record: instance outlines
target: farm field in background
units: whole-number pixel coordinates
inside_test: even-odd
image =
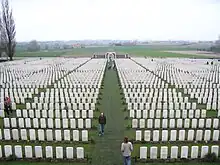
[[[197,54],[197,55],[186,53],[186,54],[174,52],[175,51],[192,51],[197,49],[195,48],[184,46],[173,46],[167,45],[169,46],[161,45],[147,45],[145,46],[132,46],[104,47],[96,47],[78,48],[66,50],[54,50],[44,51],[32,52],[18,51],[15,56],[16,57],[49,57],[70,56],[78,56],[76,57],[85,56],[91,56],[95,53],[102,53],[110,51],[113,51],[119,54],[124,54],[128,53],[132,56],[137,56],[144,57],[142,56],[155,57],[187,57],[204,58],[205,56]],[[173,51],[172,53],[170,52],[165,52],[168,51]]]

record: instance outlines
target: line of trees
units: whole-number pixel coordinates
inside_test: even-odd
[[[10,61],[12,61],[15,53],[16,41],[16,29],[15,22],[13,17],[13,13],[12,9],[9,4],[9,0],[1,0],[0,18],[0,43],[1,51],[0,53],[5,52],[9,58]]]

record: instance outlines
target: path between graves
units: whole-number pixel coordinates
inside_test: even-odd
[[[117,165],[121,163],[122,161],[120,149],[121,142],[123,141],[124,131],[124,116],[123,112],[121,108],[122,104],[118,79],[116,70],[106,70],[104,80],[104,87],[103,91],[102,100],[100,100],[100,112],[104,112],[107,118],[107,122],[105,130],[105,134],[103,137],[99,137],[98,134],[95,138],[96,144],[95,143],[95,148],[92,155],[92,164],[95,165]]]

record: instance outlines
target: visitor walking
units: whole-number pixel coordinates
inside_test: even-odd
[[[99,125],[100,127],[99,132],[99,136],[105,135],[104,134],[104,127],[106,123],[106,118],[104,114],[105,113],[101,113],[99,117]]]
[[[131,152],[133,151],[133,147],[132,143],[128,141],[128,137],[124,137],[124,141],[121,145],[121,153],[122,151],[124,165],[131,165]]]

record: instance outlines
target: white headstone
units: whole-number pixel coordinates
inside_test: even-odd
[[[168,155],[168,147],[166,146],[162,146],[160,150],[160,158],[163,159],[167,159]]]
[[[47,130],[46,131],[46,135],[47,141],[53,141],[53,131],[49,129]]]
[[[199,128],[202,128],[203,129],[205,125],[205,119],[199,119]]]
[[[174,118],[174,110],[170,110],[169,113],[169,118]]]
[[[18,119],[19,127],[20,128],[24,128],[24,118],[20,118]]]
[[[193,141],[194,139],[194,132],[196,131],[192,130],[188,130],[187,141]]]
[[[84,124],[82,123],[84,123],[83,119],[79,118],[81,119],[78,119],[78,128],[80,128],[80,129],[84,128]]]
[[[179,135],[178,138],[179,136],[179,141],[185,141],[185,130],[179,130]]]
[[[191,158],[193,159],[197,159],[198,157],[199,147],[197,146],[192,146],[191,149]]]
[[[144,132],[144,141],[148,141],[148,143],[151,139],[151,131],[147,130],[145,131]]]
[[[8,157],[12,155],[12,146],[10,145],[5,145],[4,148],[5,157]]]
[[[68,128],[69,126],[69,124],[68,119],[64,118],[63,120],[62,118],[62,127],[64,128]]]
[[[212,122],[212,119],[208,118],[210,119],[206,119],[206,128],[211,128],[212,123],[211,125]]]
[[[147,147],[140,147],[140,159],[147,159]]]
[[[62,141],[61,130],[55,130],[55,140],[58,141]]]
[[[168,141],[168,130],[162,130],[162,139],[163,143],[164,141]]]
[[[79,130],[73,130],[73,141],[79,141]]]
[[[145,128],[145,119],[139,119],[139,125],[140,123],[139,128]]]
[[[47,120],[48,124],[48,128],[54,128],[53,123],[53,119],[52,118],[48,118]]]
[[[45,118],[41,118],[40,121],[41,128],[46,128],[46,122]]]
[[[45,149],[46,154],[46,158],[53,158],[53,147],[51,146],[46,146]]]
[[[39,129],[38,132],[38,140],[41,141],[45,141],[45,134],[43,129]]]
[[[167,128],[168,126],[168,120],[166,119],[162,119],[162,128]]]
[[[39,128],[39,123],[38,118],[34,118],[33,121],[33,127],[35,128]]]
[[[22,149],[23,148],[19,145],[15,145],[17,146],[14,146],[15,154],[16,158],[23,158]]]
[[[175,130],[171,130],[170,133],[171,131],[170,136],[170,141],[176,141],[177,135],[177,131]]]
[[[89,110],[88,112],[88,116],[89,118],[93,118],[93,110]]]
[[[11,118],[11,126],[12,128],[16,128],[17,126],[17,122],[16,118]]]
[[[2,147],[0,145],[0,157],[1,159],[3,155],[2,152]]]
[[[21,140],[27,140],[27,130],[26,129],[22,129],[20,130],[21,136]]]
[[[77,155],[77,159],[84,159],[84,148],[82,147],[77,147],[76,150]]]
[[[147,119],[147,128],[153,128],[153,119]]]
[[[67,114],[66,110],[62,110],[62,116],[63,120],[65,118],[67,118]]]
[[[188,146],[182,146],[181,149],[181,158],[186,158],[187,160],[188,156]]]
[[[215,153],[218,158],[219,155],[219,146],[217,145],[213,145],[211,148],[211,153]]]
[[[74,119],[70,119],[70,128],[76,128],[76,120]]]
[[[61,126],[60,119],[55,119],[55,128],[61,128]]]
[[[201,158],[204,158],[205,155],[209,153],[208,152],[209,147],[207,146],[202,146],[201,149]]]
[[[191,127],[193,128],[197,128],[197,119],[193,118],[195,119],[192,119],[192,123]]]
[[[175,113],[176,118],[180,118],[181,116],[181,111],[180,110],[176,110]]]
[[[66,141],[70,141],[70,130],[64,130],[64,140]]]
[[[151,147],[150,150],[150,159],[157,159],[157,147]]]
[[[196,130],[196,141],[202,141],[203,135],[203,130]]]
[[[213,128],[216,128],[216,130],[219,126],[219,119],[215,118],[214,120],[213,118]]]
[[[32,146],[25,146],[25,157],[28,158],[33,158],[33,153]]]
[[[168,110],[163,110],[163,115],[162,116],[163,118],[167,118],[168,116]]]
[[[154,128],[160,128],[160,119],[155,119],[155,123]]]
[[[219,130],[214,130],[213,133],[212,140],[215,141],[219,141]]]
[[[183,119],[187,118],[187,110],[182,110],[182,118],[185,118]]]
[[[31,122],[30,118],[25,118],[25,122],[26,128],[31,128]]]
[[[85,119],[85,125],[86,129],[90,129],[92,127],[91,120],[92,119]]]
[[[154,118],[154,115],[155,111],[154,110],[150,110],[149,117],[150,118]]]
[[[63,147],[56,147],[56,158],[59,159],[63,159]]]
[[[73,147],[66,147],[66,158],[69,159],[73,159],[74,158],[73,153]]]
[[[170,158],[173,159],[177,159],[178,157],[178,146],[172,146],[171,149],[171,153]]]
[[[177,128],[182,128],[183,126],[183,124],[182,119],[177,119]]]
[[[189,128],[190,126],[190,119],[185,119],[184,122],[184,128]]]
[[[4,139],[7,140],[11,140],[11,138],[10,129],[4,129]]]
[[[18,129],[12,129],[12,139],[15,140],[19,140],[19,136]]]
[[[35,157],[38,158],[42,158],[43,157],[42,150],[42,146],[37,146],[33,147],[35,148]]]
[[[142,139],[142,134],[141,130],[136,130],[136,141],[141,141]]]
[[[175,128],[175,119],[171,119],[169,120],[170,124],[169,122],[169,128]]]
[[[29,132],[29,137],[31,141],[35,141],[36,139],[36,133],[35,129],[30,129]]]
[[[205,130],[204,139],[204,141],[210,141],[211,137],[211,130]]]
[[[159,130],[154,130],[153,133],[153,140],[154,142],[158,142],[159,140],[160,135],[159,132],[160,134]]]

